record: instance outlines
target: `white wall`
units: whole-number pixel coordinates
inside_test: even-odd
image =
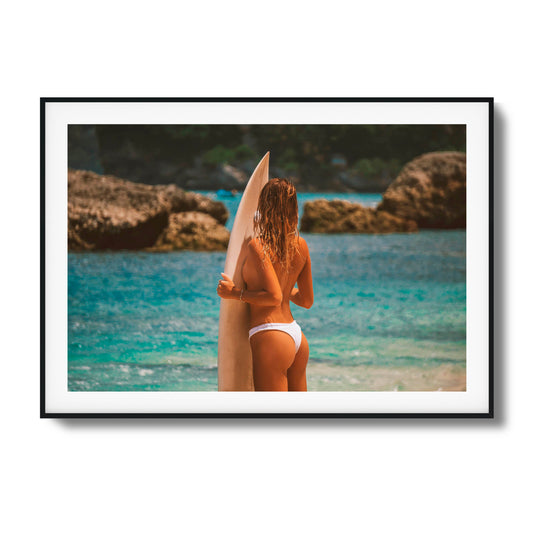
[[[3,305],[2,394],[1,480],[3,491],[0,523],[4,531],[82,532],[107,531],[396,531],[525,531],[532,522],[526,507],[531,498],[531,386],[532,382],[530,220],[532,186],[531,157],[531,32],[524,2],[366,2],[363,7],[350,2],[215,2],[178,5],[174,2],[43,2],[34,6],[14,2],[3,8],[2,52],[2,167]],[[39,420],[39,96],[193,96],[494,96],[496,100],[496,372],[496,420],[196,421],[65,421]]]

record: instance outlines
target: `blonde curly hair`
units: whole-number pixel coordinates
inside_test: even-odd
[[[285,270],[289,270],[293,258],[298,249],[298,207],[296,190],[293,184],[287,179],[274,178],[268,182],[262,190],[258,203],[258,211],[254,220],[254,233],[262,245],[264,253],[268,255],[272,263],[279,262]]]

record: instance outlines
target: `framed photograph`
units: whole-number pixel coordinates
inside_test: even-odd
[[[493,417],[493,98],[41,98],[41,417],[425,417],[430,418]]]

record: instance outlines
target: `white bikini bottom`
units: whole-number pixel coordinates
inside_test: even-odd
[[[249,330],[249,338],[256,333],[260,331],[267,330],[277,330],[285,332],[290,335],[293,339],[295,343],[295,353],[298,352],[299,348],[301,344],[302,336],[301,328],[295,320],[291,323],[265,323],[255,327]]]

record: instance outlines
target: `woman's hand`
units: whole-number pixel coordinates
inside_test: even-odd
[[[240,292],[238,290],[233,282],[230,277],[223,273],[221,273],[223,280],[220,280],[217,287],[217,293],[221,298],[226,299],[238,299],[238,295],[235,294]]]

